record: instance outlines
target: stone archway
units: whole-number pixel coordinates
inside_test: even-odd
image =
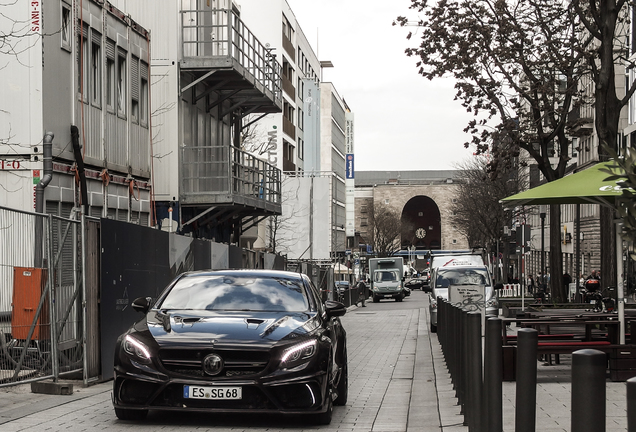
[[[401,237],[401,246],[403,250],[413,246],[418,250],[441,249],[441,219],[439,207],[434,200],[426,196],[419,195],[411,198],[404,206],[401,217],[402,228]]]

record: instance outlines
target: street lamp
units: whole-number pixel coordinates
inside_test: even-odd
[[[546,205],[539,206],[540,210],[541,226],[541,273],[542,271],[541,278],[541,283],[543,284],[545,280],[545,256],[544,231],[545,227],[546,209]]]

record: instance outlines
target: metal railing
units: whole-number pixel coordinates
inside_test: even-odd
[[[181,181],[183,195],[191,202],[207,202],[222,203],[228,194],[241,196],[251,201],[281,205],[281,171],[273,165],[237,148],[221,145],[211,145],[209,146],[183,147],[181,164],[183,168]]]
[[[251,74],[255,79],[259,83],[273,94],[274,100],[280,103],[282,99],[281,86],[281,67],[269,48],[265,47],[246,26],[235,12],[231,9],[229,1],[221,1],[222,7],[207,7],[203,1],[196,8],[182,9],[180,13],[181,27],[182,52],[184,58],[199,58],[226,57],[234,60]]]

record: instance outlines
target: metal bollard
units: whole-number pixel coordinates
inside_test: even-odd
[[[484,366],[484,397],[485,405],[483,413],[486,421],[484,425],[484,430],[490,432],[503,432],[503,413],[502,409],[503,399],[503,392],[502,388],[503,378],[503,359],[502,336],[503,325],[501,318],[490,318],[486,320],[485,341]]]
[[[467,404],[466,402],[469,428],[469,432],[482,432],[482,422],[484,420],[483,411],[483,404],[482,397],[483,391],[482,370],[482,340],[481,319],[482,317],[480,312],[471,312],[466,314],[467,330],[467,363],[465,368],[467,373],[466,392]]]
[[[537,330],[528,328],[520,328],[517,334],[516,395],[515,424],[515,432],[535,432],[536,420],[536,390],[537,368],[537,352],[538,334]]]
[[[466,339],[467,337],[465,313],[460,308],[455,307],[458,318],[458,332],[457,361],[456,365],[457,385],[457,395],[458,403],[461,407],[460,412],[463,416],[465,413],[465,402],[466,364],[467,348],[466,350],[467,343]],[[464,418],[464,425],[467,425],[466,418]]]
[[[588,349],[576,351],[572,354],[571,420],[571,432],[606,432],[606,386],[605,379],[607,358],[605,353],[598,350]]]
[[[626,383],[627,409],[627,432],[636,432],[636,378],[630,378]],[[632,329],[636,330],[636,325]]]

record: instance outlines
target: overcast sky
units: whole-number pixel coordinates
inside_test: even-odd
[[[398,15],[416,16],[414,11],[409,10],[410,0],[287,0],[296,17],[303,32],[322,61],[331,60],[335,68],[323,70],[323,80],[333,83],[340,96],[344,98],[355,116],[355,169],[361,171],[390,171],[456,169],[455,163],[464,161],[472,155],[472,150],[464,149],[463,144],[471,138],[462,131],[471,116],[454,99],[453,82],[449,79],[427,80],[417,73],[414,58],[408,58],[404,53],[405,48],[420,42],[418,38],[406,40],[408,29],[390,25]]]

